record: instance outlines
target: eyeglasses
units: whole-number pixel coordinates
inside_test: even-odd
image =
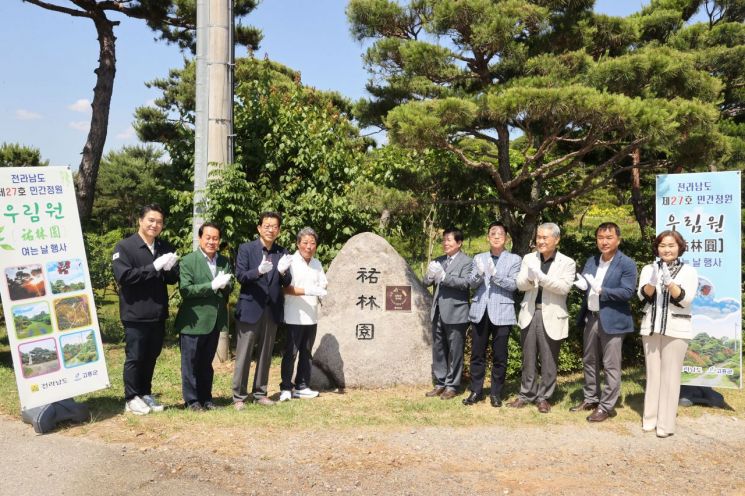
[[[266,231],[275,231],[279,230],[279,226],[277,225],[262,225],[261,228]]]

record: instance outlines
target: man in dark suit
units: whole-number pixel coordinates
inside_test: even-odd
[[[259,238],[253,241],[241,244],[238,251],[236,263],[236,279],[241,285],[239,297],[236,307],[236,331],[237,335],[236,358],[232,384],[234,408],[242,410],[248,397],[247,386],[251,357],[254,345],[258,345],[259,352],[252,390],[253,400],[262,405],[273,405],[274,401],[267,397],[268,375],[277,327],[283,320],[284,297],[282,288],[288,286],[291,281],[291,274],[289,270],[292,258],[286,249],[276,244],[275,240],[280,235],[281,217],[278,212],[262,212],[257,227]]]
[[[217,348],[220,332],[228,326],[227,302],[232,288],[230,281],[232,276],[229,262],[226,257],[218,253],[221,237],[221,230],[215,223],[208,222],[199,227],[198,234],[199,246],[197,250],[186,256],[180,261],[180,293],[183,299],[175,321],[175,328],[180,334],[182,391],[186,408],[196,411],[215,409],[212,399],[212,388],[214,373],[212,364]]]
[[[448,228],[443,235],[443,248],[445,255],[439,257],[430,263],[423,282],[427,286],[435,285],[431,314],[433,341],[432,346],[433,360],[432,369],[435,385],[433,389],[425,394],[428,397],[440,396],[441,399],[451,399],[457,395],[462,376],[465,339],[465,333],[468,326],[468,311],[469,287],[468,278],[471,268],[472,259],[460,251],[463,240],[463,233],[458,228]]]
[[[622,346],[624,335],[633,331],[634,327],[629,303],[636,290],[637,271],[635,262],[618,249],[621,241],[620,228],[615,223],[605,222],[596,229],[596,240],[599,254],[588,258],[581,274],[576,277],[575,286],[586,292],[577,319],[577,325],[584,328],[584,341],[583,352],[584,376],[583,401],[569,410],[574,411],[593,411],[586,419],[591,422],[601,422],[612,416],[620,393],[622,356]],[[601,365],[605,372],[606,384],[601,393],[599,380]]]
[[[125,359],[123,373],[125,396],[125,412],[141,415],[164,411],[164,406],[158,402],[152,394],[152,380],[157,358],[161,354],[165,332],[165,322],[168,316],[168,284],[174,284],[179,281],[178,257],[173,247],[159,236],[164,226],[165,214],[158,204],[148,204],[139,209],[138,232],[117,243],[112,258],[112,269],[119,289],[120,316],[125,332]]]

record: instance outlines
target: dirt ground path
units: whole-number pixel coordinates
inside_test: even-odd
[[[678,434],[664,440],[642,432],[635,422],[608,422],[597,426],[553,425],[546,427],[438,427],[395,429],[376,427],[287,433],[280,430],[197,427],[165,437],[137,431],[120,416],[38,437],[31,428],[13,419],[0,417],[0,454],[0,495],[49,494],[76,495],[177,495],[276,494],[445,495],[548,495],[599,494],[624,495],[732,495],[745,494],[745,473],[739,460],[745,444],[745,424],[738,416],[706,415],[699,418],[680,418]]]

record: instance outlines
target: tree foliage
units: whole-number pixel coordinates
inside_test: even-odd
[[[109,152],[102,161],[96,188],[96,196],[93,207],[93,213],[88,225],[97,232],[107,232],[113,229],[133,230],[137,228],[137,214],[140,206],[151,203],[158,203],[167,209],[172,202],[170,192],[175,188],[185,188],[186,184],[178,180],[179,176],[173,173],[171,163],[163,159],[163,152],[150,145],[148,146],[126,146],[120,150]]]
[[[235,146],[235,164],[220,169],[210,178],[207,194],[207,216],[224,227],[223,237],[231,251],[236,250],[239,243],[255,237],[259,212],[266,210],[279,210],[284,217],[280,242],[287,247],[294,246],[295,233],[306,225],[314,228],[320,235],[319,257],[328,262],[350,235],[369,229],[371,215],[356,207],[349,197],[362,172],[363,153],[370,143],[361,137],[349,118],[350,105],[337,94],[320,91],[301,85],[298,73],[273,62],[246,58],[237,60],[234,120]],[[185,174],[192,174],[194,105],[194,85],[192,64],[188,63],[184,70],[172,70],[168,79],[153,82],[164,94],[156,102],[156,108],[138,108],[136,128],[142,139],[164,143],[176,169]],[[183,241],[190,238],[191,195],[184,190],[181,199],[173,204],[171,213],[180,216],[178,232]]]
[[[99,50],[99,63],[96,69],[96,83],[93,94],[91,120],[88,136],[82,152],[81,162],[75,180],[79,213],[82,220],[87,220],[91,214],[99,168],[108,129],[109,112],[116,70],[116,39],[113,29],[121,23],[117,20],[112,20],[111,16],[116,15],[142,20],[163,40],[177,44],[182,48],[195,49],[196,0],[130,0],[122,1],[100,0],[22,0],[44,9],[78,18],[89,19],[94,25],[98,36]],[[260,30],[238,25],[234,40],[256,50],[261,37]],[[233,0],[232,7],[235,17],[239,19],[247,15],[256,7],[258,0]]]
[[[3,142],[0,146],[0,167],[44,166],[48,165],[48,160],[42,160],[40,151],[36,148],[26,146],[16,143],[7,143]]]
[[[364,57],[373,77],[367,86],[372,98],[360,102],[354,109],[362,122],[384,127],[393,143],[420,150],[434,149],[453,154],[465,169],[483,171],[500,202],[500,215],[515,234],[516,251],[525,252],[544,211],[558,209],[636,168],[644,170],[666,170],[721,161],[728,147],[719,125],[720,111],[718,103],[727,86],[714,72],[701,66],[698,56],[669,44],[697,9],[691,1],[673,0],[654,2],[641,12],[625,19],[592,13],[592,1],[460,0],[413,0],[405,4],[384,0],[351,0],[347,12],[355,37],[374,41]],[[635,164],[629,157],[635,151],[643,158]]]

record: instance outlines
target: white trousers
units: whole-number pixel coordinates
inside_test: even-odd
[[[679,399],[682,364],[688,347],[688,340],[669,337],[657,333],[650,336],[642,336],[646,367],[646,382],[642,428],[646,431],[656,430],[658,435],[674,434]]]

